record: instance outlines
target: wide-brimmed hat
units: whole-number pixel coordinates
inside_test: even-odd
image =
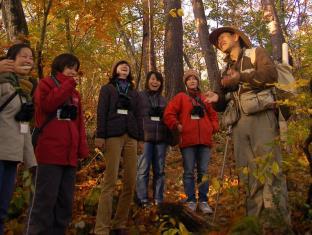
[[[219,49],[220,49],[218,46],[218,38],[222,33],[227,32],[234,33],[238,34],[241,39],[241,40],[246,48],[250,48],[252,47],[252,43],[251,42],[244,32],[241,31],[234,27],[228,26],[224,27],[223,27],[215,29],[209,36],[209,39],[210,43],[217,47]]]
[[[200,81],[200,77],[198,72],[196,70],[190,69],[186,71],[185,72],[183,76],[183,83],[185,84],[187,79],[192,76],[194,76],[198,81],[198,82]]]

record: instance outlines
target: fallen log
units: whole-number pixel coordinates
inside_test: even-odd
[[[214,229],[214,226],[210,223],[208,219],[202,216],[201,215],[191,211],[182,204],[184,203],[172,203],[166,202],[159,205],[158,210],[160,216],[165,215],[167,215],[184,224],[188,231],[193,232],[199,232]]]

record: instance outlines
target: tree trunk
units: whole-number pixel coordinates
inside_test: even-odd
[[[204,57],[207,69],[209,82],[211,88],[214,89],[217,83],[217,79],[219,79],[219,71],[218,67],[216,54],[214,49],[212,45],[209,41],[208,38],[209,34],[209,30],[206,19],[205,12],[202,0],[192,0],[193,11],[195,19],[197,31],[198,33],[200,45],[202,49],[202,53],[204,54]]]
[[[29,33],[25,16],[22,5],[21,0],[3,0],[1,3],[3,21],[4,21],[5,26],[7,33],[7,37],[10,42],[15,42],[22,41],[27,42],[29,41],[25,38],[29,35]]]
[[[68,11],[67,14],[65,16],[65,22],[66,34],[66,38],[68,50],[70,53],[74,54],[74,50],[72,37],[70,29],[70,17]]]
[[[143,0],[143,53],[143,67],[145,76],[150,70],[155,71],[156,69],[155,53],[154,46],[154,41],[153,22],[153,18],[154,0]]]
[[[41,31],[40,40],[39,45],[38,43],[37,59],[37,63],[38,75],[39,79],[43,78],[44,74],[43,73],[43,68],[42,55],[43,47],[45,39],[47,27],[47,20],[52,4],[52,0],[49,0],[47,4],[43,6],[44,8],[43,22]]]
[[[122,27],[122,26],[119,20],[116,20],[116,28],[118,31],[125,45],[128,56],[131,58],[131,63],[135,65],[135,74],[137,75],[137,79],[136,80],[138,86],[138,81],[140,81],[141,73],[141,67],[139,62],[136,56],[135,49],[126,33]]]
[[[184,52],[183,51],[183,56],[184,60],[187,65],[189,69],[193,69],[194,68],[189,59],[188,55]]]
[[[165,94],[168,99],[170,99],[179,92],[185,90],[184,85],[182,80],[183,76],[183,33],[182,18],[178,16],[174,17],[169,14],[169,11],[174,8],[179,9],[181,8],[181,0],[164,0],[164,10],[166,18],[165,33],[164,58],[164,64],[165,86]]]
[[[264,13],[264,18],[267,22],[267,27],[268,27],[271,39],[272,49],[272,53],[274,60],[276,60],[280,62],[282,62],[282,43],[285,42],[284,35],[283,37],[281,26],[278,17],[274,1],[270,0],[262,0],[262,5]]]

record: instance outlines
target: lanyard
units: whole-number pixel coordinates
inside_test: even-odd
[[[195,105],[198,103],[201,107],[200,101],[199,103],[200,98],[197,96],[194,97],[190,95],[188,91],[186,91],[186,93],[190,98],[191,104],[192,102],[193,107],[198,105]],[[194,102],[195,100],[195,104]]]
[[[127,95],[127,94],[129,90],[130,85],[128,82],[126,89],[125,87],[125,91],[120,91],[122,90],[119,86],[118,82],[116,82],[116,84],[117,90],[119,94],[123,94]]]

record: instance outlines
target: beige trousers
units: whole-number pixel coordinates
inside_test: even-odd
[[[126,134],[119,137],[114,137],[106,139],[106,150],[105,154],[106,166],[105,172],[101,187],[101,192],[96,219],[95,234],[100,235],[109,235],[110,229],[116,229],[125,228],[127,223],[130,205],[133,199],[133,195],[136,181],[137,149],[137,141]],[[111,219],[112,215],[112,210],[113,194],[118,175],[122,151],[123,153],[123,166],[124,170],[122,191],[117,205],[117,209],[113,220]]]
[[[247,194],[246,203],[246,207],[247,215],[251,216],[260,216],[264,208],[273,209],[277,208],[282,213],[284,218],[289,221],[287,209],[287,195],[286,180],[281,170],[281,156],[280,147],[276,141],[279,137],[278,124],[274,111],[270,110],[267,111],[247,116],[243,114],[241,118],[233,128],[233,133],[234,151],[236,166],[239,171],[240,181],[242,181],[246,187]],[[280,171],[277,173],[271,168],[279,169]]]

